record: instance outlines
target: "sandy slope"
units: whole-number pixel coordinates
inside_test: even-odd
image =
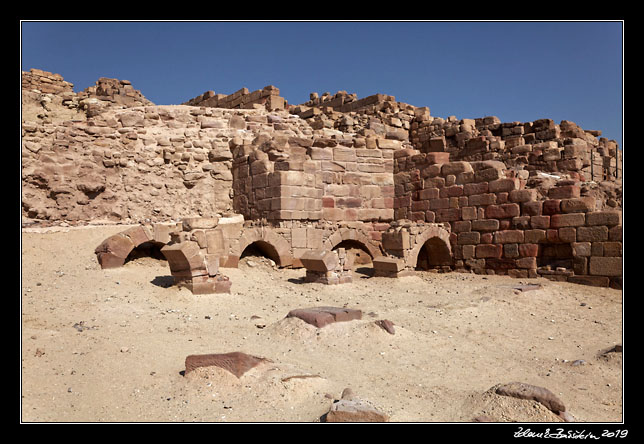
[[[274,269],[259,259],[252,268],[244,260],[238,269],[224,269],[233,283],[232,294],[198,296],[173,286],[167,263],[149,258],[137,259],[116,270],[101,270],[92,251],[105,237],[123,230],[123,226],[22,231],[22,421],[113,422],[233,421],[238,422],[318,422],[346,386],[390,416],[391,422],[470,422],[475,416],[486,415],[500,421],[536,422],[561,420],[540,404],[496,395],[491,388],[498,384],[519,381],[548,388],[561,399],[578,421],[605,422],[622,421],[622,353],[599,354],[622,341],[622,291],[559,283],[541,279],[518,279],[457,273],[439,274],[424,272],[417,276],[398,279],[368,277],[366,267],[355,272],[353,284],[334,286],[303,283],[304,270]],[[190,354],[231,352],[240,351],[269,359],[238,379],[223,370],[210,369],[183,375],[185,357]],[[363,310],[363,320],[329,325],[319,330],[295,318],[284,319],[291,309],[317,306],[344,306]],[[373,323],[382,318],[395,323],[394,336]],[[541,283],[542,289],[522,292],[512,288],[523,283]]]

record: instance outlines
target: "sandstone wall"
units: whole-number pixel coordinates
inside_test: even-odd
[[[215,92],[210,90],[198,96],[183,103],[184,105],[206,107],[233,109],[253,109],[280,110],[287,108],[287,103],[283,97],[279,96],[279,90],[276,86],[269,85],[260,90],[250,92],[247,88],[243,88],[229,95],[221,94],[215,94]]]
[[[534,277],[539,274],[549,278],[621,288],[622,262],[622,226],[621,211],[601,209],[602,202],[591,195],[582,195],[581,181],[561,180],[546,188],[526,187],[530,182],[528,172],[521,171],[517,174],[498,161],[447,161],[445,153],[420,153],[415,150],[399,151],[395,158],[395,218],[449,224],[454,267],[482,272],[490,271],[522,277]]]
[[[243,112],[180,106],[147,106],[109,110],[83,121],[69,121],[62,125],[26,122],[22,126],[23,215],[28,218],[55,221],[87,222],[98,219],[125,222],[175,219],[191,215],[208,215],[232,211],[232,156],[229,145],[233,138],[253,137],[244,133],[247,127],[272,129],[265,115],[250,115]]]

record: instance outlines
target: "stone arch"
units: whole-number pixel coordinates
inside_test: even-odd
[[[103,269],[120,267],[124,264],[132,251],[136,248],[145,244],[153,244],[159,247],[163,245],[158,244],[147,227],[142,225],[129,228],[129,229],[111,236],[104,240],[95,250],[99,263]]]
[[[245,229],[240,238],[235,253],[230,255],[235,257],[235,263],[238,263],[239,259],[246,248],[254,244],[258,245],[262,249],[272,255],[272,259],[281,267],[286,267],[292,265],[293,259],[290,249],[290,244],[284,237],[270,228],[260,227]]]
[[[378,248],[374,247],[369,238],[365,233],[360,230],[352,228],[341,228],[328,237],[324,243],[325,249],[332,250],[343,242],[358,246],[368,254],[372,260],[381,255],[381,253]]]
[[[440,255],[445,261],[449,257],[449,262],[453,262],[453,257],[451,249],[450,232],[441,227],[435,226],[437,227],[429,227],[417,236],[413,247],[407,254],[405,258],[406,264],[413,269],[416,268],[421,250],[425,247],[429,249],[429,254],[435,253]]]

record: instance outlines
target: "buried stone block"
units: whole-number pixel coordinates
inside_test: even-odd
[[[287,314],[286,318],[294,317],[298,318],[316,327],[321,328],[329,324],[337,322],[344,322],[354,320],[360,320],[362,317],[362,311],[358,309],[354,309],[333,307],[311,307],[313,308],[297,309],[292,310]]]
[[[401,277],[406,275],[413,274],[413,271],[406,269],[405,263],[402,258],[398,258],[383,256],[373,258],[372,264],[374,271],[374,276],[381,277]]]
[[[496,388],[496,393],[500,395],[513,397],[521,399],[532,400],[536,401],[540,403],[556,414],[559,414],[566,411],[566,408],[559,398],[549,390],[545,388],[524,383],[516,382],[501,385]]]
[[[255,367],[266,359],[250,355],[240,352],[231,352],[233,353],[190,355],[185,358],[185,371],[184,376],[198,368],[203,367],[210,367],[215,366],[224,369],[239,378],[246,372]]]
[[[120,233],[109,237],[105,240],[95,249],[95,253],[101,266],[103,269],[119,267],[123,265],[128,255],[135,246],[135,245],[131,238]]]

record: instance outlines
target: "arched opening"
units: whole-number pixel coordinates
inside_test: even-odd
[[[239,259],[239,264],[251,268],[260,265],[265,265],[273,267],[280,264],[280,258],[276,248],[268,242],[259,240],[248,245],[242,252]]]
[[[434,270],[442,272],[452,271],[453,261],[449,246],[441,239],[437,237],[432,237],[425,242],[419,252],[416,264],[416,270]]]
[[[346,253],[352,260],[353,266],[353,270],[357,273],[363,274],[371,277],[374,273],[372,262],[373,257],[370,251],[362,242],[356,240],[348,239],[342,241],[332,248],[333,251],[344,247]]]
[[[167,261],[161,250],[166,244],[158,242],[152,241],[147,241],[149,242],[144,242],[133,248],[125,259],[124,264],[131,262],[142,262],[148,259]]]

